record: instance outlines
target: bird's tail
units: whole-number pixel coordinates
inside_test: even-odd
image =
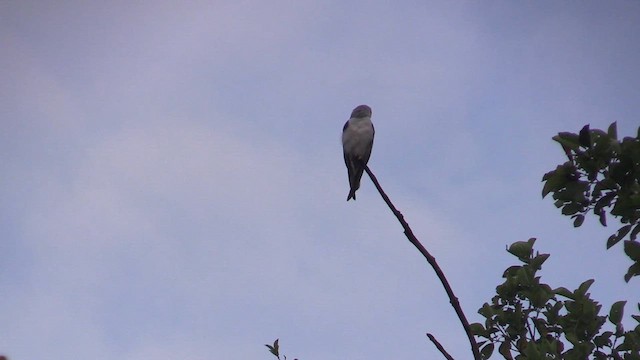
[[[355,191],[354,189],[351,189],[348,195],[347,200],[348,202],[351,199],[356,200],[356,196]]]
[[[363,175],[364,170],[363,166],[360,166],[360,164],[358,164],[355,171],[350,179],[350,191],[348,195],[347,200],[348,201],[351,199],[356,200],[356,191],[359,189],[362,175]]]

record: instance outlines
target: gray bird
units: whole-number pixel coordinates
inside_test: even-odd
[[[365,166],[369,159],[371,154],[375,131],[371,119],[372,112],[370,107],[366,105],[359,105],[352,111],[351,118],[344,124],[342,137],[344,160],[347,168],[350,187],[350,191],[346,201],[352,199],[356,200],[356,196],[355,192],[359,189],[361,178],[363,174]]]

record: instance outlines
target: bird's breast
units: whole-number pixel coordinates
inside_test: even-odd
[[[343,134],[343,143],[344,151],[353,156],[363,156],[370,152],[374,134],[373,126],[370,119],[365,118],[363,119],[352,119],[348,126]]]

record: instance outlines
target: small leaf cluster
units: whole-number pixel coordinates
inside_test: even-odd
[[[478,341],[483,360],[490,358],[496,348],[499,354],[506,359],[586,359],[591,356],[599,360],[611,359],[640,360],[640,316],[632,315],[639,324],[635,329],[625,332],[622,321],[625,302],[617,302],[612,306],[608,316],[600,314],[602,306],[591,298],[588,290],[595,280],[586,280],[574,292],[562,287],[553,289],[547,284],[541,282],[541,277],[537,275],[543,264],[548,258],[549,254],[534,253],[533,247],[535,239],[513,243],[507,251],[518,258],[521,264],[508,267],[503,274],[504,282],[496,287],[496,294],[489,303],[485,303],[478,311],[485,319],[484,324],[474,323],[471,328]],[[608,319],[615,327],[614,331],[600,331]]]
[[[603,226],[607,226],[607,213],[619,219],[623,226],[607,239],[607,248],[612,247],[629,235],[628,239],[624,243],[624,251],[634,263],[629,268],[625,276],[627,282],[634,276],[640,275],[640,242],[636,241],[640,230],[640,127],[636,137],[626,137],[619,142],[617,132],[617,126],[614,121],[607,130],[590,129],[588,124],[578,133],[562,132],[552,138],[562,146],[569,160],[545,174],[542,179],[544,183],[542,193],[543,199],[547,194],[552,194],[556,207],[561,208],[561,214],[572,217],[575,228],[581,226],[590,211],[597,217]]]
[[[278,360],[285,360],[288,358],[284,355],[283,354],[281,359],[281,357],[279,345],[279,339],[276,339],[273,344],[274,345],[266,344],[265,345],[269,350],[269,352],[275,356]],[[297,360],[299,359],[295,359],[293,360]]]

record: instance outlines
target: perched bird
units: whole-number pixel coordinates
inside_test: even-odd
[[[360,182],[365,166],[369,159],[371,154],[375,131],[371,119],[372,112],[370,107],[366,105],[359,105],[353,110],[350,119],[344,124],[342,137],[344,160],[347,168],[350,187],[350,191],[346,201],[352,199],[356,200],[356,192],[360,186]]]

